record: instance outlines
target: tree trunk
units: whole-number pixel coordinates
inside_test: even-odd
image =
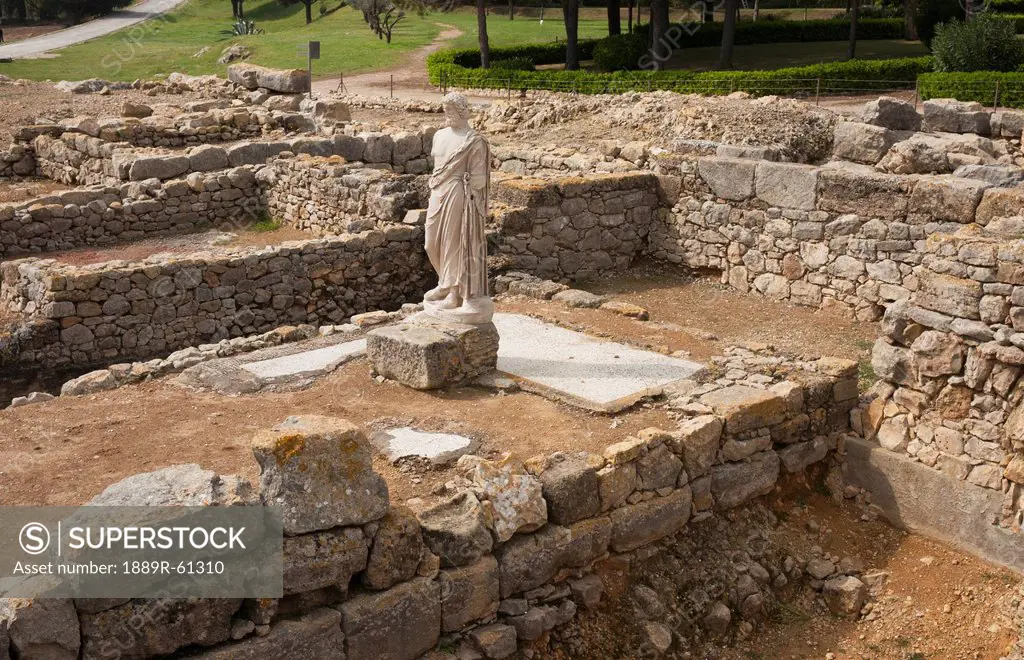
[[[515,3],[514,0],[509,0],[508,4],[509,10],[509,20],[514,20]]]
[[[860,0],[852,0],[850,16],[850,23],[849,40],[847,57],[848,61],[856,58],[856,50],[857,26],[859,15],[859,8]]]
[[[669,27],[669,11],[668,0],[651,0],[650,4],[651,12],[651,47],[650,51],[651,59],[656,69],[662,69],[666,60],[670,57],[672,49],[671,45],[667,43],[665,37]]]
[[[579,0],[562,0],[563,15],[566,33],[566,57],[565,70],[579,70],[578,34]]]
[[[311,24],[312,20],[312,8],[311,10],[313,0],[304,0],[305,10],[305,19],[307,25]]]
[[[705,23],[714,23],[714,3],[710,2],[704,2],[703,21]]]
[[[621,34],[620,1],[618,0],[607,0],[608,34],[611,35],[617,35]]]
[[[487,23],[486,0],[476,0],[478,35],[481,63],[481,68],[487,69],[490,65],[489,42],[487,31]]]
[[[903,0],[903,4],[905,21],[905,38],[909,40],[918,40],[919,36],[917,32],[917,27],[914,21],[914,17],[917,12],[918,3],[917,0]]]
[[[633,33],[633,14],[634,0],[627,0],[627,25],[628,33],[631,34]]]
[[[753,14],[752,18],[755,23],[759,19],[759,0],[754,0],[753,9]]]
[[[733,58],[736,24],[736,10],[738,6],[738,0],[725,0],[723,29],[720,56],[718,65],[718,69],[723,70],[728,70],[733,68]]]

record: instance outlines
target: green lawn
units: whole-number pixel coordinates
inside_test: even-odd
[[[488,35],[491,46],[509,46],[521,43],[559,41],[565,41],[565,28],[560,8],[556,6],[545,9],[543,25],[539,20],[539,10],[531,10],[527,16],[519,15],[510,21],[507,14],[495,9],[488,17]],[[456,26],[463,31],[463,35],[452,42],[454,47],[477,47],[478,43],[475,12],[467,10],[461,10],[448,14],[433,14],[430,19]],[[579,39],[601,37],[608,35],[606,13],[598,17],[581,16],[579,23]]]
[[[830,42],[788,43],[764,44],[735,46],[734,65],[736,69],[743,70],[774,69],[846,60],[847,41]],[[856,52],[858,59],[873,59],[926,56],[930,51],[920,42],[899,40],[871,40],[858,42]],[[710,70],[716,67],[720,52],[718,47],[687,48],[678,51],[670,63],[670,68],[683,69]]]

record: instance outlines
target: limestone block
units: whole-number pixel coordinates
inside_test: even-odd
[[[999,110],[990,114],[990,130],[993,137],[1000,137],[1012,139],[1020,139],[1024,130],[1024,112],[1011,110]]]
[[[947,177],[922,177],[915,185],[910,202],[912,211],[930,216],[937,221],[946,221],[969,224],[974,222],[975,212],[984,192],[990,185],[981,181]]]
[[[895,130],[918,131],[921,127],[922,119],[913,104],[891,97],[883,96],[866,104],[861,120],[866,123]]]
[[[788,209],[814,210],[816,206],[818,173],[820,169],[812,166],[790,163],[775,163],[768,161],[759,161],[756,168],[755,185],[757,197],[770,205]]]
[[[754,194],[754,178],[757,162],[753,160],[734,158],[710,157],[697,159],[698,173],[711,188],[715,195],[723,199],[737,201],[748,199]]]
[[[833,156],[845,160],[874,165],[881,159],[893,144],[899,140],[901,136],[897,133],[886,128],[858,122],[840,122],[835,128],[833,140]]]
[[[914,295],[914,302],[925,309],[969,319],[980,319],[979,307],[983,292],[981,282],[959,278],[925,269],[919,273],[920,290]]]
[[[601,467],[603,462],[599,457],[585,454],[570,455],[544,470],[540,475],[544,497],[548,505],[548,519],[557,524],[570,524],[582,519],[596,515],[601,508],[597,470]]]
[[[473,622],[489,618],[497,613],[500,598],[498,564],[494,556],[486,555],[471,565],[442,570],[439,575],[441,590],[442,614],[442,631],[447,632],[458,631]]]
[[[826,580],[822,590],[822,595],[830,611],[837,616],[858,616],[868,596],[868,588],[861,580],[852,576],[835,576]]]
[[[562,567],[583,567],[606,553],[612,535],[612,523],[607,517],[581,521],[569,527],[550,524],[532,534],[515,536],[495,552],[499,567],[500,590],[502,598],[538,587],[550,581]]]
[[[493,544],[492,536],[488,529],[488,520],[478,499],[470,492],[466,491],[458,494],[446,501],[422,512],[418,516],[426,544],[432,552],[440,557],[442,566],[462,566],[473,563],[481,556],[490,552]]]
[[[469,633],[469,638],[475,647],[481,651],[488,660],[499,660],[512,656],[517,650],[517,632],[514,627],[502,624],[492,624],[476,628]]]
[[[265,636],[256,635],[234,643],[193,656],[197,660],[264,660],[268,658],[314,658],[328,660],[344,660],[344,638],[341,627],[341,613],[331,608],[318,608],[295,619],[285,619],[273,624]]]
[[[725,432],[731,434],[741,433],[748,430],[770,426],[783,421],[788,410],[788,405],[785,399],[775,393],[742,385],[734,385],[703,395],[700,399],[701,403],[711,407],[725,422]]]
[[[692,508],[692,494],[690,486],[676,490],[665,497],[657,497],[648,501],[615,509],[611,512],[612,526],[611,548],[617,552],[624,552],[638,548],[675,533],[682,529],[688,522]]]
[[[654,490],[675,486],[683,466],[682,461],[674,455],[667,445],[663,444],[650,451],[636,461],[636,468],[639,488],[643,490]]]
[[[1024,188],[1018,187],[1010,188],[990,188],[985,191],[977,209],[975,217],[978,224],[987,225],[994,219],[1020,215],[1024,205]]]
[[[712,482],[711,487],[717,509],[728,509],[739,505],[755,497],[770,493],[775,484],[780,472],[780,458],[774,451],[766,451],[751,457],[746,462],[725,464],[714,467],[710,472]]]
[[[220,147],[213,145],[203,145],[190,151],[188,157],[190,170],[194,172],[200,172],[224,169],[228,168],[230,164],[226,150]]]
[[[252,498],[250,485],[233,476],[221,476],[194,464],[174,466],[151,472],[132,475],[110,486],[90,501],[90,506],[228,506],[251,503]]]
[[[984,106],[976,102],[964,102],[953,99],[931,99],[923,102],[923,115],[922,130],[929,132],[964,133],[975,133],[981,135],[988,135],[990,131],[989,115]]]
[[[535,531],[548,521],[548,506],[544,498],[542,482],[537,477],[526,473],[522,466],[513,461],[491,462],[476,456],[465,456],[459,459],[458,468],[464,471],[464,476],[471,481],[477,493],[483,498],[490,529],[498,543],[505,542],[517,533]]]
[[[706,473],[710,466],[714,464],[721,441],[723,426],[722,420],[712,415],[704,415],[685,420],[679,424],[675,437],[674,443],[677,447],[677,451],[683,456],[685,469],[690,478],[696,478]]]
[[[868,166],[849,163],[835,163],[821,168],[818,180],[818,208],[824,211],[846,214],[854,214],[867,218],[895,218],[904,216],[907,212],[909,201],[909,183],[901,177],[877,172]]]
[[[232,617],[238,611],[242,601],[238,599],[193,599],[135,599],[123,605],[92,614],[80,614],[83,659],[97,660],[109,656],[111,640],[118,640],[119,658],[138,659],[167,655],[187,646],[212,646],[228,640],[230,636]]]
[[[228,79],[250,90],[264,88],[273,92],[292,94],[306,92],[309,88],[309,76],[308,71],[300,69],[273,69],[251,64],[235,64],[228,67]]]
[[[9,646],[15,658],[39,658],[47,660],[74,660],[78,658],[81,644],[78,616],[71,599],[3,599],[0,603],[0,657],[7,658],[6,652]]]
[[[284,563],[284,594],[303,593],[330,586],[335,586],[346,592],[352,576],[366,568],[367,564],[367,542],[361,529],[338,529],[285,538],[283,543]]]
[[[1012,188],[1024,182],[1024,169],[1015,166],[990,164],[978,165],[969,164],[957,167],[953,172],[953,176],[983,181],[997,187]]]
[[[826,438],[819,436],[810,441],[793,444],[779,450],[778,453],[782,466],[786,473],[797,473],[802,471],[812,464],[824,459],[828,450],[828,443]]]
[[[434,389],[463,382],[494,369],[497,363],[498,333],[493,324],[476,326],[448,323],[434,323],[430,325],[404,323],[373,330],[367,335],[367,355],[376,373],[416,389]]]
[[[418,578],[397,585],[385,591],[359,595],[341,605],[346,656],[347,660],[413,660],[433,648],[439,639],[441,628],[441,615],[440,584],[428,578]]]
[[[602,512],[623,505],[629,496],[636,488],[637,481],[636,472],[636,467],[634,463],[628,463],[623,465],[611,465],[603,468],[597,472]]]
[[[260,495],[264,504],[282,506],[285,534],[298,534],[349,525],[359,525],[382,518],[389,506],[387,484],[372,468],[372,452],[365,434],[354,425],[344,420],[315,416],[297,416],[289,418],[271,430],[259,433],[253,440],[253,453],[260,467]]]
[[[374,538],[363,579],[364,586],[373,589],[386,589],[399,582],[405,581],[414,577],[425,549],[418,521],[408,508],[398,506],[391,509],[380,522],[377,532]]]
[[[129,170],[129,181],[141,181],[152,178],[163,179],[173,178],[189,171],[190,165],[189,158],[185,156],[160,155],[151,157],[141,156],[135,159]]]

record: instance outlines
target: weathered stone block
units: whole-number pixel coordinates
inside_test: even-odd
[[[692,494],[689,486],[677,490],[665,497],[661,497],[648,501],[615,509],[611,514],[612,522],[611,548],[617,552],[625,552],[648,544],[675,533],[682,529],[688,522],[692,508]]]
[[[365,586],[372,589],[386,589],[399,582],[412,579],[415,575],[425,548],[422,537],[419,523],[411,511],[404,507],[392,507],[380,522],[376,535],[374,536],[363,580]]]
[[[551,522],[564,525],[596,515],[601,509],[597,471],[603,462],[598,456],[571,455],[549,467],[540,474],[540,479],[543,486],[543,495],[548,505],[548,518]]]
[[[74,660],[78,658],[81,644],[79,619],[71,599],[4,599],[0,602],[0,657],[35,658],[46,660]],[[8,648],[14,653],[7,655]]]
[[[704,415],[683,421],[679,425],[675,436],[674,443],[677,447],[677,452],[683,456],[686,472],[691,479],[696,478],[706,473],[709,467],[715,463],[717,453],[721,443],[721,438],[724,424],[721,419],[712,415]]]
[[[979,305],[983,294],[981,282],[951,276],[924,269],[919,272],[920,289],[914,296],[914,302],[923,308],[958,317],[972,319],[980,319]]]
[[[343,591],[347,591],[351,577],[367,567],[368,544],[360,528],[347,528],[313,533],[290,537],[285,537],[283,546],[284,560],[283,570],[284,594],[291,594],[307,592],[330,586],[337,586]]]
[[[819,168],[811,166],[791,163],[775,163],[768,161],[759,161],[756,168],[755,185],[757,197],[770,205],[789,209],[814,210],[816,205]]]
[[[918,131],[921,127],[922,119],[913,104],[895,98],[883,96],[866,104],[861,119],[866,123],[895,130]]]
[[[818,180],[818,208],[824,211],[847,214],[854,214],[864,217],[892,218],[904,216],[907,212],[909,201],[909,184],[904,177],[879,173],[867,166],[849,163],[837,163],[821,168]]]
[[[790,473],[801,472],[813,463],[823,460],[827,454],[828,448],[827,438],[817,437],[810,441],[793,444],[779,450],[778,454],[785,472]]]
[[[857,122],[841,122],[835,126],[833,142],[833,155],[838,158],[872,165],[876,164],[894,143],[899,139],[900,135],[883,127]]]
[[[956,178],[948,177],[922,177],[916,184],[911,195],[910,206],[914,213],[921,213],[932,217],[937,221],[946,221],[969,224],[974,222],[976,210],[986,189],[992,187],[988,183],[971,179]]]
[[[488,555],[469,565],[441,571],[439,579],[441,590],[442,616],[442,628],[444,632],[452,632],[460,630],[470,623],[488,618],[496,614],[500,599],[498,563],[494,556]]]
[[[788,410],[788,405],[785,399],[775,393],[741,385],[735,385],[708,393],[700,398],[701,403],[711,407],[725,422],[725,433],[736,434],[748,430],[770,426],[783,421]]]
[[[370,445],[364,433],[356,426],[344,420],[315,416],[289,417],[272,430],[259,433],[253,441],[253,453],[261,468],[260,495],[264,504],[282,507],[285,534],[298,534],[350,525],[359,525],[382,518],[389,506],[387,484],[373,469]]]
[[[341,627],[341,613],[331,608],[318,608],[295,619],[283,620],[273,624],[265,636],[256,636],[193,656],[198,660],[265,660],[269,658],[314,658],[328,660],[344,660],[344,637]]]
[[[723,199],[737,201],[748,199],[754,194],[754,176],[758,161],[736,158],[710,157],[697,159],[698,173],[711,188],[715,195]]]
[[[478,326],[442,323],[426,325],[415,323],[405,323],[372,330],[367,337],[367,356],[378,374],[417,389],[434,389],[462,382],[494,369],[497,363],[498,333],[493,324]]]
[[[712,491],[717,509],[730,509],[751,499],[771,492],[780,473],[780,458],[773,450],[754,455],[744,463],[730,463],[717,466],[711,469]]]
[[[413,660],[434,647],[439,639],[441,630],[441,615],[440,584],[428,578],[419,578],[397,585],[385,591],[356,596],[341,605],[347,660]]]
[[[491,551],[493,540],[487,526],[487,519],[479,501],[471,492],[462,492],[448,500],[419,514],[419,518],[425,542],[432,552],[440,557],[443,566],[463,566],[474,562],[483,555]]]
[[[607,517],[581,521],[570,528],[551,524],[532,534],[515,537],[499,548],[496,554],[499,565],[500,590],[502,598],[543,585],[554,577],[558,570],[566,566],[581,567],[602,556],[607,550],[612,531],[612,524]]]

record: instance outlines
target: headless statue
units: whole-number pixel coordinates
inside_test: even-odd
[[[488,205],[490,173],[490,150],[486,139],[470,126],[468,102],[462,95],[453,93],[444,97],[443,104],[448,125],[434,135],[432,147],[434,170],[429,180],[430,194],[426,223],[426,253],[438,275],[439,285],[427,293],[424,299],[425,312],[432,317],[447,321],[475,324],[489,323],[493,315],[493,304],[488,294],[485,227]]]

